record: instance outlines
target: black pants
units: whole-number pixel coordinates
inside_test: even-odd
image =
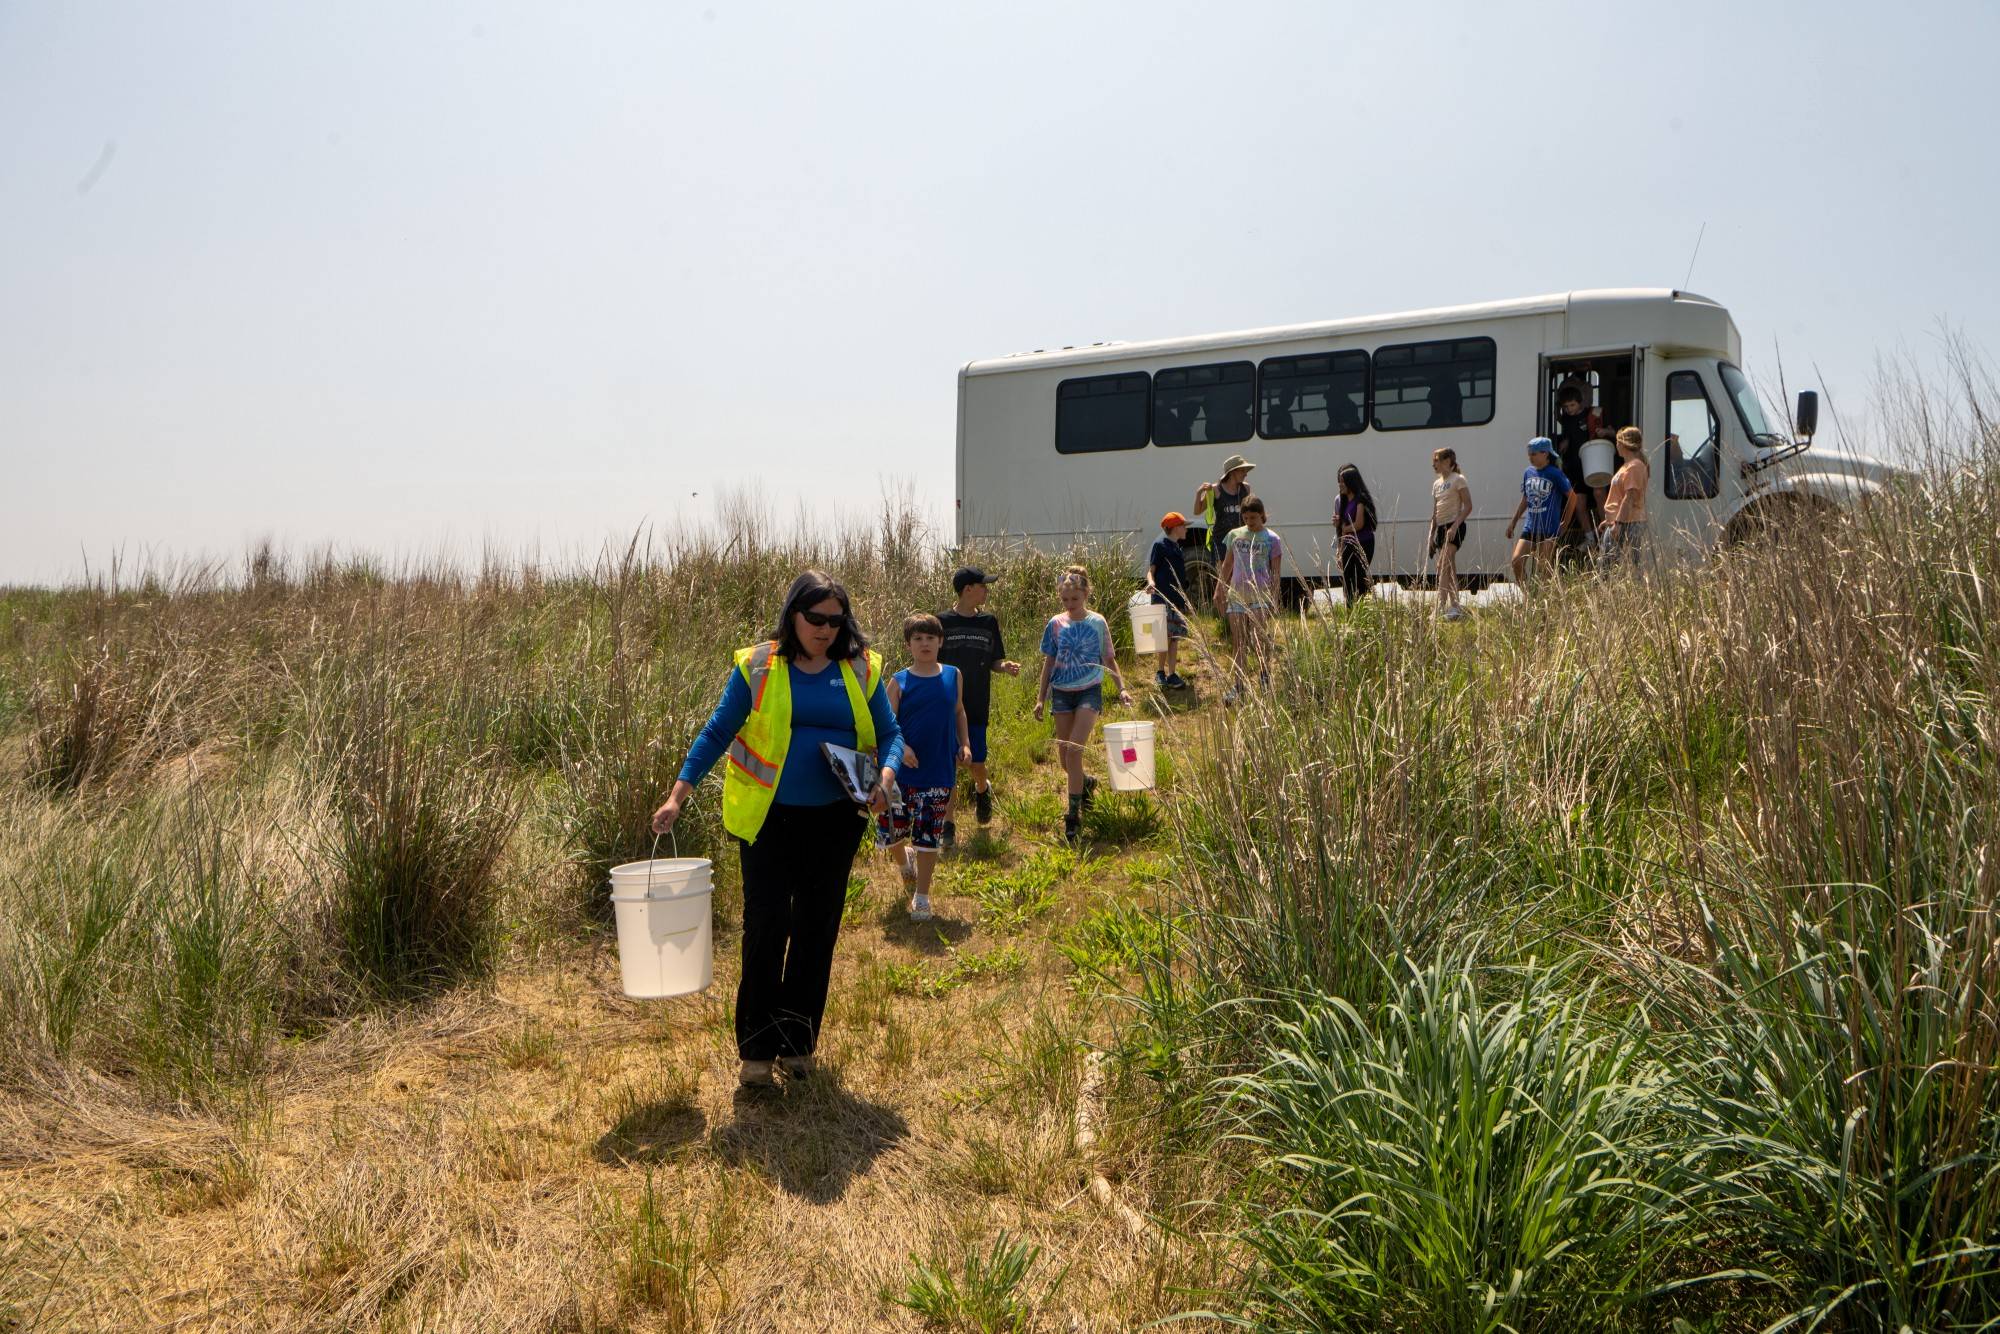
[[[1368,572],[1374,552],[1374,533],[1359,534],[1359,544],[1342,540],[1339,548],[1342,584],[1345,604],[1350,606],[1366,592]]]
[[[826,1003],[832,961],[845,903],[846,888],[865,823],[851,801],[822,806],[772,805],[755,843],[739,843],[744,898],[741,975],[736,1005],[736,1036],[741,1060],[766,1060],[814,1053]]]

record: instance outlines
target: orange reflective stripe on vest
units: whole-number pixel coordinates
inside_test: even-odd
[[[774,786],[779,775],[779,769],[753,751],[739,734],[730,744],[727,754],[730,761],[761,785],[768,788]]]

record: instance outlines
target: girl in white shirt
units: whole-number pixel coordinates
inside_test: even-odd
[[[1467,479],[1459,469],[1454,449],[1441,448],[1433,451],[1432,464],[1437,476],[1432,485],[1433,508],[1430,553],[1436,561],[1439,614],[1446,619],[1460,619],[1466,614],[1459,602],[1455,563],[1457,553],[1466,536],[1466,522],[1474,509]]]

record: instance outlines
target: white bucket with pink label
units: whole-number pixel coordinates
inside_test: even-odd
[[[1155,723],[1151,721],[1106,723],[1103,728],[1111,788],[1116,791],[1152,790],[1155,783]]]

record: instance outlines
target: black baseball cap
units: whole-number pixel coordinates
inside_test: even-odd
[[[992,584],[998,577],[987,574],[981,567],[960,567],[952,576],[952,586],[955,594],[961,593],[968,587],[976,585]]]

